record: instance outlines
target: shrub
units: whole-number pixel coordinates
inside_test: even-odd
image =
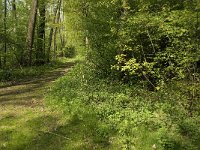
[[[64,48],[64,56],[68,58],[73,58],[76,54],[75,46],[70,45]]]
[[[189,11],[179,11],[166,12],[164,11],[157,14],[151,13],[139,12],[134,15],[127,16],[126,20],[124,22],[124,28],[120,31],[121,40],[119,43],[119,53],[116,57],[117,63],[111,68],[117,70],[122,74],[123,74],[122,79],[128,79],[129,81],[133,79],[141,81],[141,79],[145,80],[155,88],[160,89],[164,83],[170,80],[175,79],[182,79],[187,77],[189,73],[193,72],[194,65],[200,60],[198,53],[197,44],[193,38],[191,29],[194,30],[195,25],[195,21],[187,18],[190,16],[196,15]],[[184,17],[180,20],[176,19],[184,13]]]
[[[90,115],[90,122],[85,122],[85,126],[95,126],[95,129],[90,128],[87,130],[96,130],[94,132],[102,136],[97,136],[96,141],[110,142],[111,147],[114,149],[137,149],[146,150],[150,149],[155,145],[160,150],[166,150],[173,149],[180,150],[189,148],[194,150],[199,148],[198,143],[198,135],[193,132],[190,127],[197,129],[199,125],[194,123],[190,124],[182,123],[182,120],[189,120],[189,122],[193,122],[198,118],[198,114],[194,113],[193,119],[189,117],[187,107],[186,107],[188,95],[185,93],[180,92],[179,88],[174,85],[158,92],[151,92],[141,88],[140,86],[124,84],[123,83],[99,79],[95,77],[90,64],[77,65],[68,75],[58,80],[48,96],[48,103],[70,116],[76,116],[82,120],[87,120]]]

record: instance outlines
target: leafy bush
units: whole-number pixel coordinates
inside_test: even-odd
[[[47,96],[48,102],[51,106],[60,110],[69,116],[73,118],[74,116],[80,120],[86,120],[83,126],[88,128],[88,132],[97,134],[95,141],[109,143],[109,146],[102,149],[132,149],[147,150],[152,149],[167,150],[171,149],[182,150],[195,150],[200,149],[198,132],[195,134],[193,129],[198,130],[199,126],[199,111],[200,106],[199,101],[199,84],[196,69],[198,69],[199,53],[198,19],[199,19],[198,13],[195,9],[195,3],[193,0],[189,6],[189,0],[177,1],[161,1],[151,0],[147,1],[115,0],[88,0],[84,2],[77,0],[73,7],[73,11],[77,9],[83,11],[80,18],[82,27],[85,35],[83,37],[88,38],[87,61],[85,64],[76,66],[68,75],[58,80]],[[158,90],[153,92],[149,90],[149,87]],[[122,79],[116,81],[115,78]]]
[[[199,13],[197,9],[197,1],[188,2],[188,0],[176,1],[159,1],[155,0],[139,1],[134,1],[127,0],[123,1],[115,0],[110,1],[106,0],[98,1],[89,0],[82,4],[86,9],[87,15],[83,15],[81,18],[85,24],[83,27],[86,32],[85,34],[89,41],[89,48],[88,59],[95,67],[96,74],[102,77],[110,77],[118,78],[126,82],[136,82],[138,81],[143,83],[152,89],[162,89],[168,81],[176,79],[177,80],[187,78],[189,74],[195,73],[198,68],[199,60],[199,27]]]
[[[142,11],[129,16],[128,15],[124,23],[124,28],[120,32],[121,39],[119,42],[120,53],[116,56],[117,64],[112,67],[122,73],[124,78],[131,80],[132,78],[136,80],[147,80],[150,84],[159,89],[162,84],[172,79],[182,79],[187,77],[189,73],[193,72],[193,67],[199,60],[199,52],[197,48],[197,43],[195,43],[193,37],[191,29],[194,30],[195,24],[195,20],[189,19],[189,16],[195,18],[195,14],[189,11],[174,11],[170,12],[164,11],[157,14],[151,13],[146,13]],[[178,19],[178,18],[184,14],[184,18]]]
[[[178,85],[174,84],[165,89],[158,92],[151,92],[141,88],[140,86],[130,85],[112,81],[112,82],[105,80],[98,80],[92,70],[90,64],[77,65],[68,75],[58,80],[47,96],[48,102],[51,106],[60,110],[70,116],[75,116],[82,120],[88,120],[88,116],[90,116],[90,122],[85,122],[85,126],[90,126],[89,130],[95,130],[95,133],[101,136],[96,137],[97,143],[102,141],[110,143],[111,149],[136,149],[147,150],[156,147],[161,150],[167,150],[172,149],[176,150],[189,149],[196,149],[200,148],[198,144],[199,135],[194,133],[190,128],[198,129],[199,126],[197,121],[200,115],[195,112],[192,118],[189,117],[189,112],[188,107],[186,107],[189,97],[186,92],[183,94],[179,89]],[[193,124],[186,125],[183,122],[183,120],[187,120]]]
[[[76,51],[74,46],[70,45],[64,48],[64,56],[67,58],[72,58],[76,55]]]

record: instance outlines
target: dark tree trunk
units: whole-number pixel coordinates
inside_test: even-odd
[[[55,28],[54,37],[54,59],[56,59],[57,55],[56,54],[58,46],[57,45],[57,39],[58,27]],[[58,24],[60,21],[60,17],[61,11],[60,13],[62,0],[60,0],[58,4],[58,10],[56,18],[56,23]]]
[[[7,34],[7,0],[4,0],[4,33],[6,37]],[[3,63],[3,67],[7,67],[6,66],[7,57],[6,59],[7,50],[7,43],[5,39],[4,44],[4,56]]]
[[[16,0],[12,0],[12,9],[13,17],[16,21],[17,17],[17,16],[16,9],[17,11],[16,4]]]
[[[36,58],[36,64],[39,65],[43,65],[45,62],[45,30],[46,18],[46,14],[45,16],[46,12],[46,2],[44,0],[40,0],[39,5],[39,14],[40,12],[39,21],[38,33],[37,42]]]
[[[34,37],[36,22],[37,10],[38,0],[32,0],[32,6],[30,14],[29,24],[28,26],[27,41],[27,46],[29,54],[29,64],[30,66],[32,65],[32,61],[33,45]]]
[[[54,29],[55,28],[51,27],[50,31],[48,44],[47,55],[47,62],[50,62],[50,56],[52,43],[53,37],[54,33],[53,35],[54,31]],[[60,11],[61,0],[58,0],[57,5],[54,9],[54,15],[53,24],[57,23],[56,22],[56,20],[57,12]]]
[[[16,37],[16,33],[17,21],[17,13],[16,0],[12,0],[12,15],[14,23],[13,24],[14,28],[13,26],[13,30],[14,32]]]

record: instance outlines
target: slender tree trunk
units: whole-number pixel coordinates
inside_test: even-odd
[[[16,21],[17,17],[17,16],[16,9],[17,11],[16,4],[16,0],[12,0],[12,9],[13,17]]]
[[[51,27],[50,31],[48,44],[47,55],[47,62],[50,62],[50,56],[52,43],[53,37],[54,29],[55,28]],[[54,13],[53,24],[57,23],[56,22],[56,18],[58,10],[59,12],[59,8],[61,1],[62,0],[58,0],[57,5],[54,9]]]
[[[61,33],[65,31],[62,29],[63,30],[59,29],[60,38],[61,46],[62,57],[64,57],[64,51],[63,51],[65,44],[65,37],[63,33]]]
[[[14,39],[18,40],[17,39],[16,31],[17,29],[16,30],[17,26],[17,11],[16,4],[16,0],[12,0],[12,13],[13,21],[13,25]],[[17,58],[18,65],[19,64],[20,66],[20,60],[19,62]],[[15,46],[14,48],[14,52],[16,50]],[[12,59],[14,59],[13,57]]]
[[[13,30],[16,36],[16,32],[17,20],[17,13],[16,0],[12,0],[12,14],[14,23],[12,24],[14,25]]]
[[[65,43],[65,32],[64,34],[65,30],[64,26],[63,25],[60,29],[59,27],[59,31],[60,37],[61,47],[60,51],[62,52],[62,57],[64,57],[64,53],[63,49],[64,49],[66,41]],[[64,15],[64,11],[62,11],[62,14],[60,18],[60,22],[64,22],[65,19]],[[62,4],[63,5],[64,7],[64,4]],[[63,1],[61,2],[63,3]]]
[[[7,0],[4,0],[4,33],[6,37],[7,34]],[[6,66],[7,57],[6,59],[7,50],[7,43],[5,39],[4,44],[4,54],[3,67],[7,67]]]
[[[4,8],[3,4],[3,0],[0,0],[0,21],[3,22],[2,17],[3,19],[3,16],[4,12],[3,14],[4,9],[2,8]],[[0,49],[0,70],[3,66],[2,65],[2,49]]]
[[[54,59],[56,59],[57,43],[57,39],[58,27],[56,27],[54,33]],[[56,19],[56,21],[57,25],[60,21],[60,17],[61,11],[60,13],[61,9],[62,0],[60,0],[58,4],[58,9]]]
[[[45,59],[44,61],[45,57],[45,32],[46,16],[46,5],[45,7],[46,3],[45,0],[40,0],[39,5],[39,14],[40,12],[39,21],[38,34],[37,43],[36,58],[36,63],[37,65],[41,65],[45,63]]]
[[[30,66],[32,65],[32,61],[33,45],[34,37],[36,22],[37,10],[38,0],[32,0],[32,6],[30,14],[28,29],[27,40],[27,46],[29,54],[29,64]]]
[[[128,1],[126,0],[121,0],[121,4],[119,5],[121,5],[119,10],[119,14],[118,18],[119,18],[117,22],[118,22],[119,25],[117,26],[116,31],[117,29],[116,36],[117,36],[119,41],[123,40],[121,38],[120,32],[123,30],[124,22],[126,20],[128,13],[128,6],[129,8]],[[122,47],[119,46],[117,53],[120,54],[121,52]]]

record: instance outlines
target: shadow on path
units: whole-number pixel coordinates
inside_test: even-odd
[[[102,138],[100,132],[97,127],[98,123],[93,119],[90,119],[90,116],[86,116],[84,120],[80,120],[75,117],[67,118],[63,115],[49,109],[43,105],[43,100],[44,94],[53,81],[62,76],[74,65],[72,64],[67,64],[67,65],[47,73],[39,77],[27,80],[21,81],[10,86],[0,87],[0,150],[80,150],[109,149],[109,143],[108,138]]]
[[[47,89],[50,84],[58,78],[64,75],[74,64],[75,63],[67,63],[59,68],[48,72],[43,75],[39,76],[40,77],[35,77],[31,79],[22,80],[18,82],[13,84],[14,85],[9,85],[0,87],[0,105],[3,105],[5,108],[5,105],[24,105],[31,106],[36,101],[40,102],[42,99],[44,95],[45,90]]]

